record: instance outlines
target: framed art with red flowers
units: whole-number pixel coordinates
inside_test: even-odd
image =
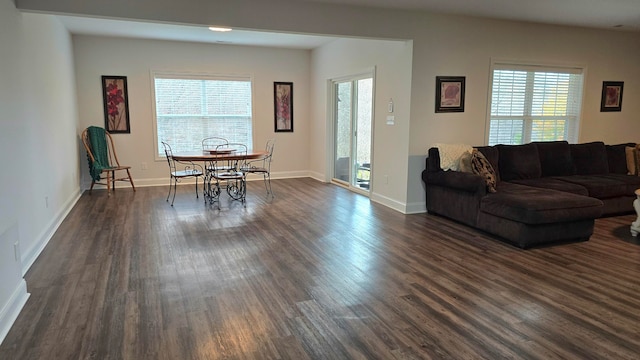
[[[435,111],[436,113],[447,112],[464,112],[465,88],[465,77],[461,76],[436,76],[436,102]]]
[[[622,102],[623,88],[624,82],[614,81],[604,81],[603,84],[602,90],[601,107],[600,112],[612,112],[621,111]]]
[[[105,123],[105,129],[111,133],[130,133],[130,126],[128,101],[127,80],[126,76],[108,76],[102,75],[102,83]]]
[[[293,82],[274,82],[274,100],[275,128],[275,132],[293,132]]]

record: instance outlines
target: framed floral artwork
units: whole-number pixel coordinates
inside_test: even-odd
[[[436,104],[435,111],[436,113],[447,112],[464,112],[465,88],[465,77],[455,76],[436,76]]]
[[[293,132],[293,82],[274,82],[274,98],[275,132]]]
[[[623,88],[624,82],[612,81],[604,81],[603,84],[602,90],[601,107],[600,112],[610,112],[621,111],[622,102]]]
[[[102,86],[104,107],[105,125],[105,129],[111,133],[130,133],[130,126],[128,101],[127,80],[126,76],[106,76],[102,75]]]

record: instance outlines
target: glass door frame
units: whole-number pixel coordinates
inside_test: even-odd
[[[350,75],[329,79],[328,84],[329,92],[328,111],[330,115],[330,144],[328,154],[330,161],[330,182],[366,196],[370,195],[372,188],[372,177],[373,165],[369,166],[369,189],[364,189],[355,185],[355,176],[354,172],[357,171],[355,158],[357,150],[354,143],[356,141],[357,131],[354,127],[357,122],[357,105],[352,107],[351,111],[350,128],[351,133],[349,143],[350,150],[349,163],[349,172],[347,181],[336,178],[336,164],[337,160],[336,149],[336,142],[337,130],[336,126],[337,116],[337,88],[338,84],[347,82],[356,83],[360,80],[367,79],[372,79],[371,100],[371,112],[369,148],[370,154],[370,164],[373,164],[373,146],[374,130],[375,108],[375,67],[368,70]],[[357,104],[357,90],[353,88],[351,92],[353,105]]]

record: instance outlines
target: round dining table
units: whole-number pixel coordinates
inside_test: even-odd
[[[206,150],[190,152],[177,152],[172,155],[173,159],[177,161],[200,162],[204,162],[205,164],[204,189],[204,197],[210,204],[217,203],[220,210],[220,197],[221,191],[220,180],[226,181],[226,190],[228,194],[232,199],[241,201],[246,208],[246,180],[245,175],[238,171],[240,167],[239,162],[247,160],[259,159],[268,155],[268,152],[264,150],[250,150],[246,152],[227,149],[221,149],[217,150]],[[220,170],[208,170],[211,169],[217,169],[217,162],[227,162],[234,165],[225,167],[225,173],[220,173]]]
[[[203,150],[205,151],[181,152],[173,153],[173,159],[180,161],[190,161],[194,162],[198,161],[202,162],[221,161],[232,161],[258,159],[267,155],[267,151],[263,150],[250,150],[245,154],[244,152],[240,153],[232,152],[224,150],[223,151],[209,150],[211,151]]]

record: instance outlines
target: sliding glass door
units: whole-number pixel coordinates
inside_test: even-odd
[[[373,78],[371,74],[363,76],[333,81],[334,125],[334,181],[359,191],[368,193],[370,187],[371,171],[371,149],[373,105]]]

